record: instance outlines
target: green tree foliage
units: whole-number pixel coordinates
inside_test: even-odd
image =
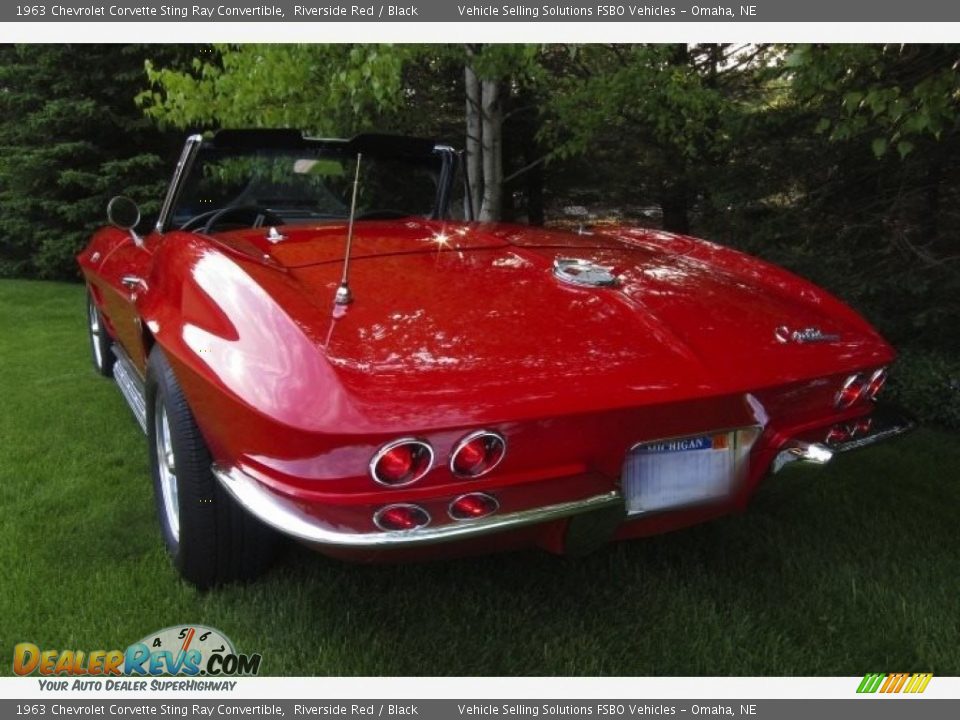
[[[0,48],[0,273],[51,276],[72,273],[72,254],[102,217],[107,196],[122,189],[140,201],[159,198],[166,177],[157,158],[160,137],[151,127],[203,130],[226,126],[296,127],[321,135],[347,135],[364,130],[429,135],[467,149],[474,208],[485,218],[556,220],[566,205],[586,205],[595,214],[693,232],[765,256],[817,281],[857,307],[899,346],[907,348],[901,398],[949,398],[957,407],[960,344],[960,260],[960,45],[780,45],[676,44],[666,45],[228,45],[180,48],[30,46]],[[930,410],[925,415],[949,423],[955,414]]]
[[[690,231],[690,213],[696,200],[708,198],[716,182],[716,169],[724,164],[741,141],[737,131],[762,97],[761,68],[768,52],[764,46],[694,45],[677,44],[628,46],[600,45],[569,48],[570,60],[559,73],[546,109],[549,121],[543,129],[559,157],[591,155],[603,145],[615,148],[613,160],[635,169],[630,186],[644,188],[650,201],[661,204],[665,228],[682,232]]]
[[[249,45],[213,45],[184,68],[170,67],[157,60],[148,61],[146,66],[150,87],[136,98],[147,114],[162,124],[177,127],[288,127],[307,130],[321,135],[350,133],[379,124],[401,110],[406,98],[405,70],[421,53],[419,46],[343,45]]]
[[[348,135],[365,130],[387,128],[392,131],[463,138],[465,130],[471,182],[476,196],[474,205],[481,217],[495,219],[501,216],[503,169],[503,113],[509,111],[511,94],[536,73],[538,46],[518,45],[462,46],[440,45],[216,45],[186,68],[168,68],[152,62],[146,63],[150,88],[137,96],[146,113],[162,124],[178,127],[291,127],[322,135]],[[476,96],[471,95],[471,78],[476,81]]]
[[[111,195],[123,193],[142,201],[145,214],[157,209],[166,173],[159,154],[167,154],[161,137],[150,120],[137,109],[132,98],[143,85],[143,68],[147,47],[112,45],[34,45],[0,46],[0,276],[24,275],[51,278],[77,277],[74,256],[87,240],[93,229],[104,222],[106,204]]]
[[[913,151],[918,141],[937,139],[955,132],[960,114],[960,47],[953,45],[844,45],[800,46],[789,52],[785,64],[792,77],[792,88],[800,101],[816,108],[820,118],[815,130],[835,141],[860,138],[869,140],[874,154],[879,158],[893,147],[903,159]]]
[[[806,252],[804,271],[859,304],[892,338],[960,352],[960,337],[942,332],[960,319],[960,182],[955,159],[960,148],[960,46],[829,45],[781,48],[777,77],[788,91],[776,112],[765,113],[758,124],[769,122],[766,132],[758,132],[756,145],[767,158],[756,170],[781,203],[766,203],[766,216],[775,222],[788,222],[785,237],[794,252]]]

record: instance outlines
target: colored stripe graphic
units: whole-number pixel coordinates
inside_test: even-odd
[[[869,694],[875,693],[888,694],[905,693],[914,694],[923,693],[932,678],[932,673],[894,673],[890,674],[880,673],[868,673],[864,677],[855,692]]]
[[[876,692],[886,675],[879,673],[868,673],[863,679],[857,690],[858,693],[872,693]]]

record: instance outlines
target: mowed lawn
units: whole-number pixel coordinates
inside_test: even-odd
[[[792,467],[767,481],[747,513],[667,536],[610,546],[585,558],[565,559],[534,551],[479,558],[394,566],[365,566],[339,563],[294,546],[285,551],[276,569],[258,583],[201,593],[179,581],[163,552],[153,506],[144,437],[112,382],[94,375],[89,363],[81,285],[0,281],[0,569],[0,653],[8,653],[3,672],[10,673],[13,643],[28,640],[48,649],[119,649],[155,630],[174,624],[202,623],[224,630],[242,652],[262,652],[265,675],[861,675],[868,671],[960,674],[960,444],[958,435],[925,428],[897,442],[842,457],[825,469]]]

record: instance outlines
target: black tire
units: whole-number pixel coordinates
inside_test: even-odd
[[[154,346],[149,357],[146,382],[147,404],[147,434],[156,505],[164,542],[175,566],[183,578],[202,589],[229,582],[255,579],[272,565],[280,538],[275,532],[244,511],[213,476],[211,456],[170,365],[159,346]],[[170,449],[170,453],[162,452],[163,447]]]
[[[98,309],[89,290],[87,294],[87,326],[90,345],[92,363],[97,373],[105,377],[111,377],[113,373],[113,367],[116,359],[112,350],[112,341],[106,329],[102,315]]]

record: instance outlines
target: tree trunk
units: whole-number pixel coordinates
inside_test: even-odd
[[[935,155],[931,160],[928,166],[926,176],[926,188],[924,192],[924,211],[921,221],[921,235],[919,242],[935,246],[939,238],[939,221],[941,205],[941,195],[940,190],[943,172],[942,155]]]
[[[537,165],[529,171],[527,179],[527,208],[528,224],[536,226],[543,226],[545,221],[544,200],[543,192],[544,180],[543,163]]]
[[[688,234],[690,230],[688,211],[689,200],[687,182],[683,179],[673,181],[667,181],[662,188],[661,202],[662,214],[662,225],[664,230],[681,234]]]
[[[675,169],[674,174],[666,178],[661,187],[662,226],[666,231],[682,234],[686,234],[690,232],[689,217],[689,198],[690,194],[685,169],[682,161],[672,164]],[[684,42],[672,46],[670,62],[671,66],[686,66],[690,60],[690,55],[688,47]]]
[[[501,99],[501,87],[499,81],[483,79],[481,83],[482,113],[482,136],[481,140],[483,163],[483,198],[479,217],[480,221],[495,221],[500,219],[502,210],[503,174],[502,153],[502,129],[503,117]]]
[[[470,189],[470,201],[473,211],[473,220],[478,217],[481,207],[483,189],[482,168],[482,116],[480,80],[468,63],[465,67],[465,81],[466,103],[465,113],[466,123],[466,175]],[[465,214],[469,209],[469,205],[465,210]]]

